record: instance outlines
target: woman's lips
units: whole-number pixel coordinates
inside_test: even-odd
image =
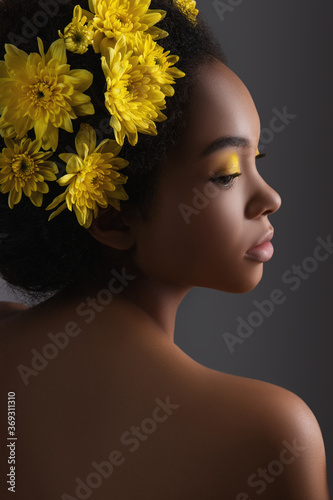
[[[248,257],[254,260],[261,262],[266,262],[272,258],[274,252],[274,248],[271,242],[267,241],[259,245],[248,250],[245,254]]]
[[[274,233],[274,228],[270,226],[270,229],[262,237],[257,240],[257,245],[246,251],[245,255],[250,258],[256,261],[261,262],[265,262],[271,259],[273,255],[274,251],[274,247],[270,242],[273,237]]]

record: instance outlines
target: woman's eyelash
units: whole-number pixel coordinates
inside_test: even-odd
[[[266,154],[259,154],[254,158],[258,159],[262,158],[266,156]]]
[[[233,174],[216,177],[211,179],[211,181],[224,187],[228,188],[232,186],[235,178],[238,177],[243,174],[238,172]]]

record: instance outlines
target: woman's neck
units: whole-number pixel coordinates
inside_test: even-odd
[[[117,308],[122,310],[123,314],[129,314],[142,325],[147,325],[147,330],[153,331],[167,338],[170,342],[174,342],[175,321],[178,308],[183,299],[191,289],[159,282],[143,275],[142,273],[128,272],[125,267],[117,269],[113,268],[106,279],[97,283],[79,284],[68,286],[45,302],[44,307],[62,307],[66,304],[66,308],[83,311],[87,316],[91,310],[91,318],[103,311],[103,320],[107,321],[107,317],[110,313],[110,322],[117,312]]]

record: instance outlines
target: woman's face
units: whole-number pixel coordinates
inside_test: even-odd
[[[246,255],[247,250],[257,245],[272,227],[268,216],[279,209],[281,202],[280,196],[263,179],[257,169],[256,156],[260,133],[260,121],[253,101],[247,89],[237,76],[223,64],[217,61],[212,61],[199,68],[198,81],[192,94],[187,127],[178,145],[172,152],[163,167],[157,192],[155,208],[151,220],[139,224],[136,229],[137,243],[133,257],[137,266],[147,275],[170,285],[198,286],[236,293],[251,291],[260,281],[263,271],[263,259],[255,260]],[[234,178],[229,177],[238,172],[242,175]]]

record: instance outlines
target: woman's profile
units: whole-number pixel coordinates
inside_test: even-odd
[[[173,343],[177,311],[183,299],[194,286],[239,294],[253,290],[262,279],[264,263],[272,258],[274,227],[270,218],[281,206],[281,196],[264,181],[256,167],[262,156],[259,151],[260,119],[247,87],[227,65],[227,59],[191,0],[108,0],[33,2],[26,0],[1,1],[0,62],[0,275],[12,286],[40,302],[30,307],[8,302],[0,304],[1,423],[1,488],[3,499],[14,493],[19,500],[93,499],[226,500],[329,500],[325,453],[321,429],[311,409],[296,394],[272,384],[212,370],[194,361]]]

